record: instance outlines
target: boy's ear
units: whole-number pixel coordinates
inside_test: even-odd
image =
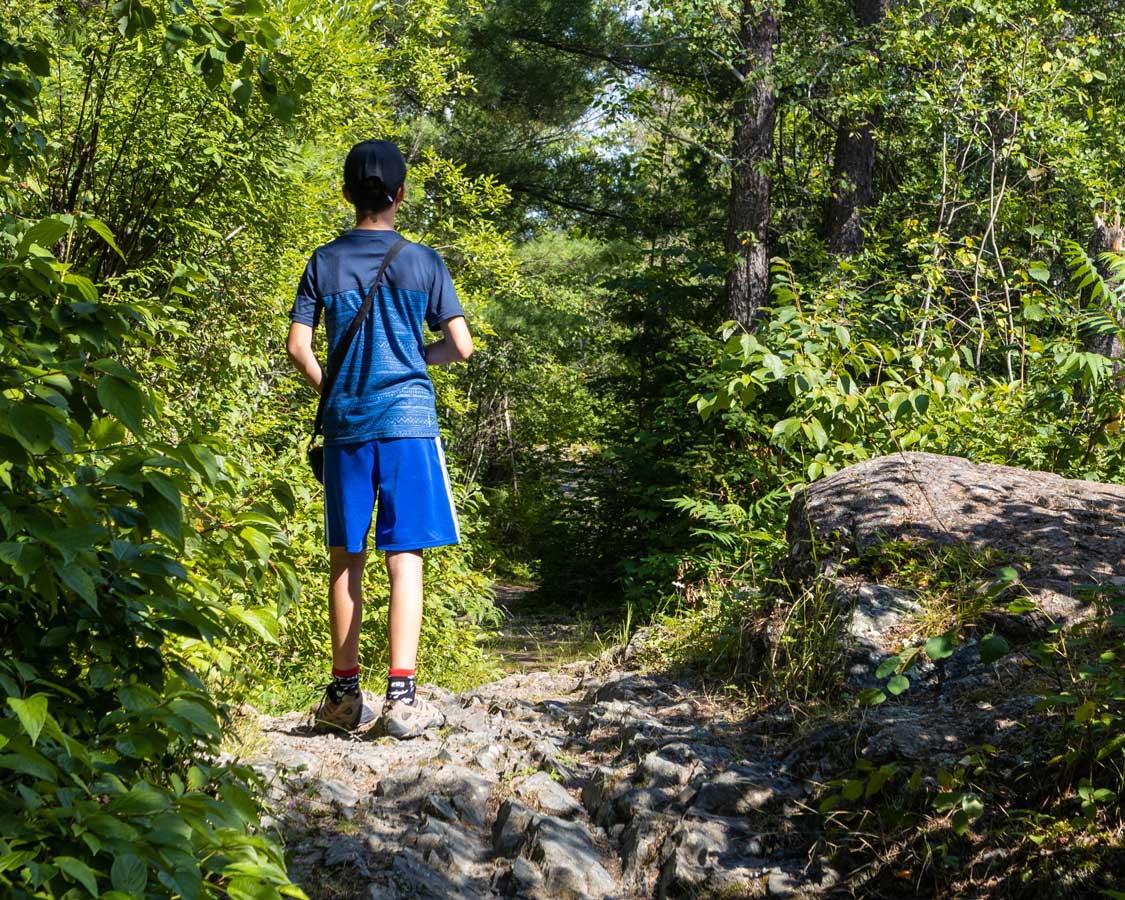
[[[404,200],[405,192],[405,183],[397,189],[394,198],[394,202],[395,206],[401,205]]]

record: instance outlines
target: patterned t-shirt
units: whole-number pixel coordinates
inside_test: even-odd
[[[435,332],[443,321],[464,314],[448,271],[439,253],[420,243],[403,247],[387,267],[370,315],[354,338],[326,404],[323,421],[325,444],[345,444],[392,437],[434,437],[439,435],[433,389],[424,358],[423,321]],[[300,281],[290,315],[292,321],[315,327],[323,315],[327,334],[329,358],[361,306],[386,252],[401,236],[391,230],[353,229],[315,250]]]

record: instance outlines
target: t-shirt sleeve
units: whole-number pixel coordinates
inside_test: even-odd
[[[435,252],[433,280],[429,292],[429,300],[426,312],[426,321],[431,331],[438,331],[441,322],[464,314],[449,272],[440,255]]]
[[[292,322],[308,325],[315,328],[319,321],[322,305],[316,282],[316,265],[315,255],[309,259],[298,285],[294,301],[289,313],[289,317]]]

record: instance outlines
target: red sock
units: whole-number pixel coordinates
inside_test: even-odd
[[[360,668],[358,665],[349,669],[339,669],[335,667],[332,668],[332,676],[335,678],[343,678],[355,676],[360,673]]]

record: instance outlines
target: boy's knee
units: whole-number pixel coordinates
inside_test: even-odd
[[[331,568],[335,571],[340,571],[359,568],[362,569],[365,565],[367,556],[366,551],[361,551],[357,553],[348,552],[345,547],[329,547]]]

